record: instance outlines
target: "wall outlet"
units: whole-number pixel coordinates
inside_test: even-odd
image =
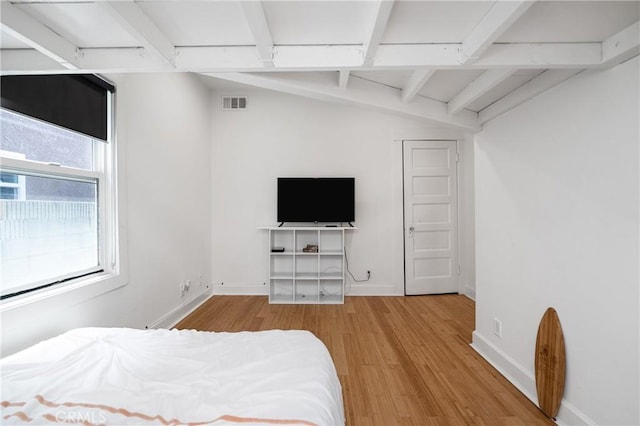
[[[502,338],[502,323],[499,319],[495,318],[494,319],[493,330],[493,334],[499,338]]]
[[[181,281],[179,285],[180,293],[180,297],[183,298],[187,295],[191,287],[191,280],[184,280],[186,281]]]

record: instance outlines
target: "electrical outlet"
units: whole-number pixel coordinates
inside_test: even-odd
[[[186,296],[190,289],[191,285],[191,280],[183,280],[185,281],[181,281],[179,285],[180,291],[180,297],[183,298]]]
[[[499,338],[503,337],[502,336],[502,323],[499,319],[495,318],[494,317],[493,334]]]

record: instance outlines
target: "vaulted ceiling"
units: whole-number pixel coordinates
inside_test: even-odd
[[[582,71],[611,67],[640,53],[640,1],[397,1],[384,0],[190,1],[182,0],[56,1],[2,0],[0,12],[0,57],[2,74],[93,72],[102,73],[177,71],[199,73],[214,87],[224,80],[334,102],[357,105],[474,131],[493,118]]]

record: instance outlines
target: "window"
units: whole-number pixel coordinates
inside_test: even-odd
[[[107,91],[104,120],[106,130],[105,139],[80,133],[46,121],[17,112],[2,92],[2,106],[0,110],[0,298],[5,300],[54,286],[61,286],[88,275],[113,272],[118,262],[115,257],[116,231],[113,160],[113,142],[109,140],[111,91]],[[5,91],[5,80],[1,88]]]
[[[0,173],[0,199],[9,199],[13,200],[22,199],[24,196],[24,180],[19,175],[10,173]]]

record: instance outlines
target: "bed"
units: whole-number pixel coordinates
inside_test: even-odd
[[[65,423],[121,425],[163,424],[260,425],[276,424],[299,425],[344,425],[344,416],[341,388],[332,359],[324,344],[310,332],[278,330],[230,333],[187,330],[140,330],[116,328],[83,328],[71,331],[0,360],[2,424],[54,424]]]

